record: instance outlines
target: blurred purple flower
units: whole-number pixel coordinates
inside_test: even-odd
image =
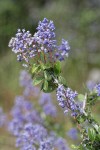
[[[40,97],[39,101],[40,105],[44,105],[44,104],[52,101],[51,96],[51,94],[49,93],[44,93],[42,92],[40,96]]]
[[[55,142],[55,146],[57,147],[57,150],[69,150],[68,144],[66,143],[65,139],[64,139],[60,137],[58,138],[57,138]]]
[[[97,84],[96,87],[98,97],[99,95],[100,97],[100,84]]]
[[[16,141],[16,146],[21,148],[23,150],[29,150],[29,147],[32,147],[33,149],[35,143],[36,145],[43,141],[47,136],[47,132],[45,128],[38,124],[34,125],[32,123],[28,123],[27,125],[26,123],[22,131],[22,133],[21,131]],[[26,148],[26,149],[23,148],[27,147]]]
[[[32,83],[28,85],[27,85],[24,90],[23,95],[27,97],[34,96],[32,97],[37,96],[38,96],[40,91],[38,87],[34,87],[32,84]]]
[[[88,80],[90,81],[87,81],[86,85],[89,90],[92,91],[94,88],[96,83],[92,82],[94,81]]]
[[[27,85],[31,84],[32,81],[31,76],[27,71],[23,70],[21,72],[20,71],[19,82],[22,87],[26,87]]]
[[[70,129],[67,133],[68,136],[74,140],[77,140],[78,138],[78,133],[76,128],[71,128],[73,129]]]
[[[17,118],[13,118],[8,124],[8,131],[15,136],[18,136],[20,132],[23,128],[23,126],[24,124],[22,119]]]
[[[23,95],[27,97],[34,96],[38,96],[38,95],[40,91],[38,87],[33,86],[32,81],[32,79],[30,75],[27,71],[21,71],[19,81],[20,81],[20,85],[24,87],[25,88],[23,94]]]
[[[45,114],[48,115],[55,117],[57,114],[57,110],[55,106],[52,102],[51,94],[43,93],[42,93],[40,97],[39,102],[42,107]]]
[[[24,124],[27,123],[31,122],[34,123],[42,123],[42,118],[41,118],[39,113],[35,110],[32,103],[24,98],[23,96],[18,96],[15,98],[15,102],[13,107],[11,111],[12,120],[8,123],[8,129],[13,135],[17,136],[20,132],[22,129]]]
[[[46,104],[43,106],[43,110],[47,116],[48,115],[55,117],[57,115],[57,111],[55,106],[50,102]]]
[[[71,111],[71,115],[73,116],[77,116],[77,112],[80,111],[81,112],[80,104],[79,103],[75,101],[75,99],[78,94],[75,90],[75,92],[70,89],[71,88],[66,88],[62,85],[60,84],[57,89],[57,99],[59,103],[60,106],[65,109],[64,113],[68,112],[70,110]]]
[[[3,110],[0,106],[0,127],[4,127],[2,126],[6,125],[7,121],[7,117],[6,114],[4,114]]]

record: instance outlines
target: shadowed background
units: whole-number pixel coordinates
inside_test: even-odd
[[[80,92],[84,92],[84,85],[88,80],[92,80],[96,82],[100,81],[100,41],[99,43],[100,37],[100,1],[98,0],[68,0],[18,0],[0,0],[0,105],[3,106],[5,111],[9,111],[13,104],[13,100],[15,96],[22,92],[19,86],[19,73],[22,68],[21,64],[16,61],[16,56],[12,52],[10,48],[8,48],[8,44],[11,37],[14,36],[18,28],[25,28],[26,30],[30,30],[33,35],[36,30],[39,20],[43,20],[44,16],[50,20],[53,20],[56,28],[56,36],[59,44],[62,38],[63,38],[69,41],[69,44],[71,48],[69,58],[62,64],[62,68],[63,74],[66,79],[69,86],[75,90]],[[100,108],[97,103],[97,107],[94,110],[95,114],[95,118],[98,119],[99,117]]]

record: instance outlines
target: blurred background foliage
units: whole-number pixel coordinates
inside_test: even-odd
[[[58,40],[58,43],[60,43],[61,39],[64,38],[69,41],[69,44],[71,48],[69,58],[62,64],[62,68],[63,74],[66,79],[69,86],[76,90],[80,92],[84,92],[84,86],[87,80],[95,80],[95,82],[100,81],[100,23],[100,0],[0,0],[0,105],[7,111],[12,107],[14,96],[18,94],[22,91],[19,87],[19,73],[22,68],[21,64],[16,61],[16,57],[8,47],[8,44],[11,37],[14,36],[18,28],[25,28],[26,30],[30,30],[33,35],[35,31],[39,20],[43,20],[44,17],[49,18],[47,19],[53,20],[56,28],[56,36]],[[99,118],[98,113],[99,115],[100,109],[97,103],[96,110],[94,109],[97,118]]]

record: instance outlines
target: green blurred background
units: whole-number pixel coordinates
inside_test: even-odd
[[[58,40],[58,43],[60,43],[61,39],[64,38],[69,41],[69,44],[71,48],[70,52],[69,57],[62,65],[63,74],[66,79],[69,86],[75,89],[79,92],[84,92],[84,86],[87,80],[93,80],[96,82],[100,81],[100,23],[100,0],[0,0],[0,104],[4,109],[6,111],[10,110],[13,103],[14,97],[20,93],[21,91],[19,87],[19,73],[22,68],[21,64],[16,61],[16,57],[8,47],[8,44],[11,37],[14,36],[18,28],[25,28],[26,30],[30,30],[33,35],[35,31],[39,20],[43,20],[44,17],[49,18],[47,19],[53,20],[56,28],[56,36]],[[98,120],[99,116],[100,108],[98,104],[95,110],[95,116]]]

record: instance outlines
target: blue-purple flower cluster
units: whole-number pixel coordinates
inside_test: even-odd
[[[33,46],[32,48],[33,39],[31,33],[30,35],[30,31],[25,31],[25,29],[22,29],[22,32],[19,28],[16,35],[16,36],[11,39],[8,46],[12,48],[12,50],[14,53],[18,53],[17,58],[18,62],[19,61],[25,60],[28,64],[29,60],[29,58],[34,57],[35,55],[34,51],[35,53]]]
[[[48,19],[44,18],[43,21],[39,21],[38,28],[37,26],[37,31],[34,35],[34,37],[37,42],[40,46],[40,51],[44,51],[45,53],[52,52],[56,47],[56,40],[54,39],[55,37],[55,31],[54,33],[55,27],[53,21],[49,21]]]
[[[55,133],[53,134],[50,132],[49,134],[46,128],[39,124],[35,124],[29,123],[25,125],[22,131],[17,138],[16,143],[16,147],[20,147],[21,149],[22,150],[38,150],[36,149],[41,150],[55,150],[53,149],[62,150],[69,150],[69,148],[66,142],[63,138],[59,137],[57,137]]]
[[[34,147],[36,146],[34,145],[39,146],[41,141],[45,141],[45,138],[47,138],[47,133],[46,129],[42,126],[38,124],[27,123],[27,125],[26,123],[23,129],[20,133],[17,138],[16,145],[16,146],[22,148],[20,149],[26,150],[24,149],[28,150],[29,148],[33,150],[33,149],[37,149]]]
[[[8,129],[13,135],[18,136],[20,132],[23,128],[24,124],[28,122],[32,123],[36,122],[34,123],[38,123],[42,122],[42,118],[40,116],[38,112],[33,106],[31,102],[27,100],[22,96],[17,96],[19,97],[16,97],[14,106],[13,107],[11,111],[12,120],[9,123]]]
[[[41,54],[44,55],[46,62],[46,59],[50,60],[50,62],[52,61],[56,61],[56,59],[59,59],[60,61],[64,60],[65,56],[68,56],[69,50],[70,48],[68,42],[63,39],[62,38],[62,42],[60,46],[57,46],[57,42],[55,38],[55,31],[54,33],[55,27],[53,21],[49,21],[48,19],[44,18],[43,21],[40,21],[37,28],[37,32],[32,36],[30,32],[29,31],[25,31],[25,29],[20,30],[19,28],[16,35],[16,36],[12,38],[11,39],[8,46],[11,48],[14,53],[17,53],[17,60],[20,61],[24,60],[24,61],[28,64],[23,66],[31,65],[30,59],[32,60],[34,57],[40,59],[41,59]]]
[[[58,51],[56,53],[56,58],[57,58],[61,61],[63,61],[66,55],[67,58],[69,53],[70,48],[68,42],[69,41],[67,41],[63,39],[62,38],[62,42],[60,46],[58,46]]]
[[[57,99],[59,103],[60,106],[66,110],[64,111],[65,113],[69,111],[70,110],[71,111],[71,115],[73,116],[77,116],[77,112],[81,112],[81,110],[80,106],[75,100],[75,99],[78,94],[75,90],[75,92],[73,91],[69,88],[65,88],[63,85],[59,84],[57,90]]]

